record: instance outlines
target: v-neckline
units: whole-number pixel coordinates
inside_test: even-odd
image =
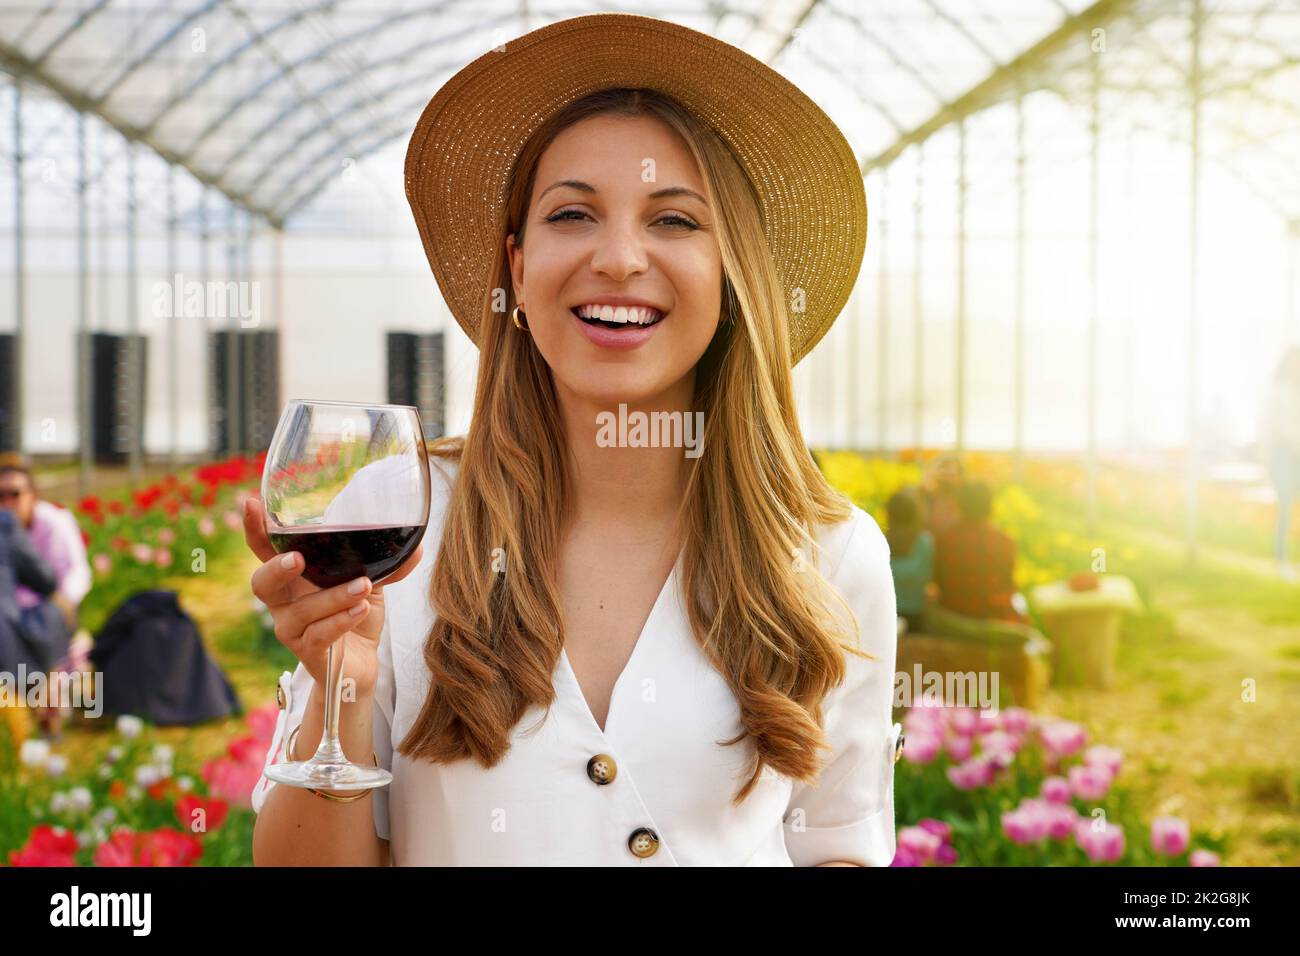
[[[680,565],[685,549],[683,548],[678,555],[642,626],[627,661],[612,685],[603,729],[593,713],[563,645],[560,651],[560,663],[566,674],[577,702],[596,732],[604,736],[608,736],[613,719],[619,692],[625,677],[629,674],[647,642],[647,638],[666,599],[676,586]]]

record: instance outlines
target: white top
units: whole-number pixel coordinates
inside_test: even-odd
[[[901,726],[892,723],[892,689],[896,660],[896,608],[886,539],[872,517],[857,507],[843,524],[818,530],[828,579],[858,617],[862,648],[875,656],[874,662],[846,653],[846,678],[822,703],[830,752],[820,751],[825,763],[817,786],[796,782],[769,767],[739,808],[730,803],[755,749],[751,740],[720,746],[741,731],[737,701],[724,680],[706,660],[690,630],[679,584],[681,558],[671,573],[613,690],[604,732],[598,727],[563,651],[554,674],[555,697],[550,713],[535,705],[512,730],[510,750],[489,770],[471,759],[444,765],[412,760],[394,752],[418,716],[431,678],[421,652],[435,618],[429,603],[429,582],[456,465],[439,459],[432,464],[431,512],[421,564],[408,577],[386,588],[374,716],[374,748],[380,764],[393,773],[393,783],[372,796],[376,834],[389,842],[392,865],[811,865],[836,860],[886,867],[895,853],[893,770]],[[283,743],[301,721],[314,681],[302,665],[279,679],[287,703],[279,716],[266,764],[281,760]],[[273,783],[263,777],[253,792],[253,809],[259,812]],[[602,784],[601,770],[612,764],[613,779]],[[598,754],[606,766],[588,768]]]

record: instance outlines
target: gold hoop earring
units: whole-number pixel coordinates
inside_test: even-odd
[[[526,332],[530,331],[526,325],[520,322],[520,305],[516,305],[512,312],[512,321],[516,327]],[[526,317],[526,313],[524,313],[525,319]]]

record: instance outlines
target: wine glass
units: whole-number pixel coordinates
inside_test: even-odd
[[[303,400],[292,400],[285,406],[266,457],[262,487],[269,539],[276,552],[299,551],[305,560],[304,578],[324,590],[364,575],[377,585],[399,568],[416,549],[428,524],[430,501],[429,470],[425,442],[417,409],[410,406]],[[338,731],[344,651],[341,638],[328,645],[324,732],[318,750],[310,760],[272,764],[264,773],[270,780],[295,786],[347,791],[387,786],[392,774],[381,768],[350,763],[340,745]]]

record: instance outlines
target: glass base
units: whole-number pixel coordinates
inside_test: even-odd
[[[344,791],[355,791],[382,788],[393,782],[391,772],[375,766],[365,767],[350,763],[318,763],[306,761],[289,763],[273,764],[265,770],[265,776],[275,782],[297,787]]]

